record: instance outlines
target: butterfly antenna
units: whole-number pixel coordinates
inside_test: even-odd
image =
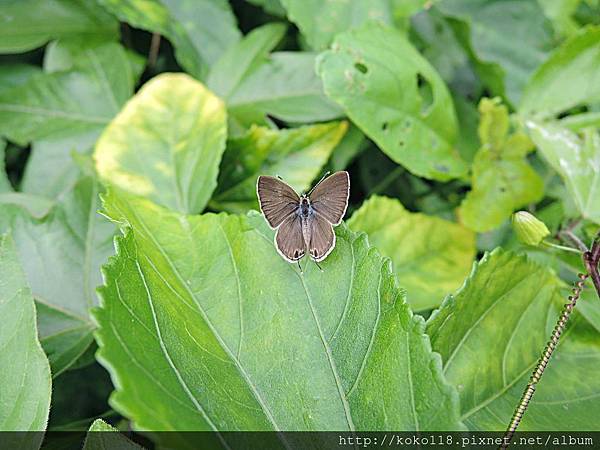
[[[322,273],[323,271],[323,269],[322,268],[317,261],[314,261],[317,266]]]
[[[302,268],[300,264],[300,262],[298,259],[297,263],[301,274],[303,274],[303,272]]]
[[[323,180],[328,177],[328,175],[332,172],[328,171],[322,176],[322,177],[316,185],[308,192],[307,196],[311,196],[310,195]]]
[[[276,178],[280,179],[279,180],[283,181],[283,178],[281,176],[277,175],[276,174]]]

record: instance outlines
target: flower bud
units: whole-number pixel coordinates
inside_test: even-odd
[[[551,234],[550,232],[544,223],[528,212],[524,211],[520,211],[512,215],[512,226],[518,238],[522,243],[533,246],[536,246],[540,244],[544,238]]]

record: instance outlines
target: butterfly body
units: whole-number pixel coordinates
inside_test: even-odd
[[[257,184],[257,191],[260,207],[270,227],[277,230],[275,237],[275,244],[278,251],[283,258],[289,262],[299,261],[307,252],[314,261],[319,262],[326,258],[335,246],[335,234],[332,226],[340,224],[346,210],[349,196],[349,177],[347,172],[341,171],[321,180],[308,194],[299,195],[288,185],[278,178],[267,176],[259,176]]]

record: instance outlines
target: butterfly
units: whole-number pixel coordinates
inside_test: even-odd
[[[260,208],[270,227],[277,230],[275,236],[275,245],[280,255],[287,261],[292,263],[300,260],[307,252],[316,263],[323,261],[331,252],[335,246],[336,239],[333,227],[340,224],[348,206],[350,183],[348,171],[338,171],[329,176],[325,175],[308,193],[300,196],[287,184],[278,178],[270,176],[259,176],[257,183],[257,192]]]

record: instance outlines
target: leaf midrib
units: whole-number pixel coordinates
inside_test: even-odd
[[[240,362],[225,343],[221,336],[217,332],[209,318],[189,287],[184,281],[173,263],[160,244],[156,240],[146,225],[134,209],[131,209],[132,213],[145,232],[157,249],[165,259],[174,274],[177,278],[180,284],[194,302],[203,319],[225,352],[234,362],[240,374],[251,390],[255,398],[265,413],[269,421],[273,426],[275,431],[281,430],[259,392],[258,388],[254,385]],[[127,216],[117,207],[123,218]]]

